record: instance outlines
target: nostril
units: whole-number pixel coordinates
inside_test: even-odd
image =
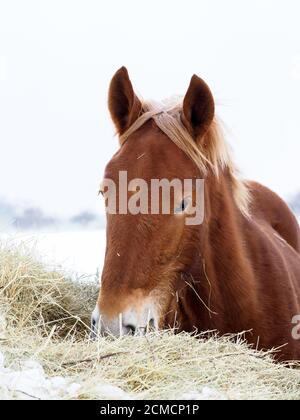
[[[155,327],[155,323],[154,318],[152,318],[150,319],[148,324],[150,328],[154,328]]]
[[[96,327],[96,321],[93,317],[91,320],[91,331],[89,336],[91,340],[94,340],[96,337],[96,332],[97,334]]]
[[[125,327],[128,332],[129,333],[133,335],[134,335],[136,331],[136,327],[134,325],[130,324],[126,325],[125,326]]]

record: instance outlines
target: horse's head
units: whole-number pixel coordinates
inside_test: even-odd
[[[115,335],[144,331],[148,325],[158,327],[162,324],[165,314],[182,278],[182,273],[188,272],[197,251],[194,244],[199,238],[202,215],[195,213],[203,211],[203,185],[197,182],[204,177],[205,166],[204,143],[200,149],[198,142],[203,140],[214,119],[214,103],[212,95],[206,83],[194,75],[181,106],[163,108],[157,105],[143,104],[135,95],[126,69],[122,68],[116,73],[111,82],[109,93],[109,107],[112,118],[120,137],[121,147],[108,164],[106,168],[101,191],[106,201],[107,211],[107,245],[99,298],[92,316],[92,326],[95,331],[99,325],[101,331],[109,331]]]

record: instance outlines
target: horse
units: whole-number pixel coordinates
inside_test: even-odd
[[[214,97],[208,85],[197,75],[192,76],[186,95],[175,102],[160,103],[141,100],[135,93],[126,68],[122,66],[113,77],[109,86],[108,106],[121,145],[106,167],[104,177],[114,183],[117,206],[115,213],[107,211],[107,244],[98,300],[92,315],[92,328],[94,334],[107,333],[117,336],[127,334],[144,334],[150,328],[190,332],[217,331],[219,335],[244,333],[249,344],[263,350],[278,349],[279,360],[300,360],[300,341],[293,333],[293,318],[300,314],[300,231],[298,223],[288,206],[280,197],[263,185],[242,179],[232,157],[232,153],[215,112]],[[126,172],[128,180],[141,179],[148,187],[152,180],[203,180],[203,217],[200,224],[187,224],[190,213],[186,210],[195,204],[195,183],[186,198],[170,189],[172,207],[170,213],[154,212],[120,212],[119,173]],[[130,200],[139,189],[130,188],[124,201]],[[106,204],[110,198],[107,186],[101,188]]]

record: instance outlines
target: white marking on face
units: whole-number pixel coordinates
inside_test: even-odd
[[[96,338],[98,335],[99,323],[100,317],[100,313],[98,304],[97,303],[93,312],[92,311],[91,322],[91,338]]]
[[[140,306],[128,308],[114,317],[110,318],[101,313],[101,311],[97,304],[92,314],[92,335],[95,339],[100,333],[107,333],[116,336],[121,336],[130,334],[133,335],[143,335],[148,332],[150,328],[158,329],[158,314],[155,306],[153,300],[148,298]]]
[[[119,334],[121,338],[123,335],[123,317],[121,312],[119,315]]]

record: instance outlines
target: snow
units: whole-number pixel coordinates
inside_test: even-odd
[[[84,393],[84,384],[73,382],[71,378],[65,378],[60,376],[52,377],[48,377],[45,373],[43,368],[39,362],[30,360],[23,362],[18,370],[14,370],[10,368],[5,368],[5,356],[0,352],[0,400],[9,399],[37,400],[64,399],[76,398],[81,391]],[[112,399],[130,399],[130,396],[120,388],[103,382],[96,385],[94,389],[95,396],[99,395],[101,398]]]
[[[200,392],[195,390],[187,393],[183,394],[182,399],[185,400],[225,400],[227,399],[224,395],[213,389],[207,386],[205,386]]]
[[[26,361],[22,363],[19,371],[4,367],[5,360],[4,356],[0,351],[0,399],[9,399],[13,398],[22,399],[31,399],[35,400],[44,399],[54,399],[71,398],[75,396],[81,388],[80,384],[73,382],[62,377],[54,377],[50,378],[46,376],[43,368],[40,363],[33,361]]]
[[[0,233],[0,239],[10,243],[19,244],[24,243],[38,255],[40,260],[44,261],[48,265],[56,267],[60,267],[73,276],[74,278],[80,276],[93,276],[97,273],[101,272],[104,260],[106,241],[105,229],[100,230],[72,231],[35,232],[9,233]]]
[[[107,384],[97,384],[94,389],[94,392],[99,395],[106,395],[104,396],[108,399],[123,400],[127,400],[132,398],[124,391],[121,388]]]

